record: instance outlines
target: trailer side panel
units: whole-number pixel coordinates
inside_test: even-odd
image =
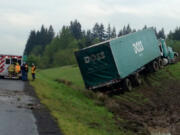
[[[122,79],[126,77],[145,65],[161,55],[160,50],[158,45],[158,41],[155,35],[155,33],[153,29],[147,29],[145,30],[139,31],[110,41],[110,44],[112,52],[115,62],[117,66],[118,71],[121,78]]]

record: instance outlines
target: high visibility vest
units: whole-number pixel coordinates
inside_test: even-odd
[[[20,71],[20,65],[16,65],[15,69],[16,73],[19,73]]]
[[[34,66],[32,66],[31,71],[33,73],[35,73],[36,67]]]

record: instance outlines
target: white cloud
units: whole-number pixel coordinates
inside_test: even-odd
[[[19,12],[7,12],[9,13],[5,13],[0,15],[2,22],[4,22],[5,25],[5,23],[12,26],[23,27],[27,27],[32,26],[32,25],[37,19],[35,16],[26,14]]]
[[[0,49],[1,47],[0,52],[0,54],[8,54],[21,55],[23,53],[24,45],[25,40],[21,39],[21,38],[19,39],[12,35],[8,35],[8,36],[6,35],[2,36],[1,34]]]
[[[30,30],[35,29],[39,29],[42,24],[46,26],[52,24],[57,32],[59,31],[62,25],[68,25],[71,20],[78,19],[82,25],[86,29],[91,28],[97,22],[102,23],[106,25],[109,23],[115,26],[119,30],[125,25],[130,24],[134,28],[140,29],[146,24],[149,26],[155,26],[159,29],[163,27],[165,28],[166,32],[173,29],[180,24],[180,11],[178,6],[180,5],[180,1],[176,0],[171,1],[167,0],[135,0],[137,1],[129,0],[75,0],[77,1],[69,0],[64,1],[56,0],[10,0],[0,0],[0,40],[0,49],[2,54],[4,51],[12,53],[14,49],[14,53],[22,53]],[[20,49],[22,51],[16,51]],[[9,46],[7,47],[3,46]]]

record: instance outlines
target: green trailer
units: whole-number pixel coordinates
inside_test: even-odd
[[[132,76],[134,76],[136,81],[140,84],[139,75],[139,71],[143,70],[148,65],[152,65],[152,67],[157,68],[159,62],[161,64],[162,62],[160,58],[162,57],[161,52],[159,46],[159,42],[156,37],[154,30],[150,27],[149,29],[143,30],[133,33],[117,38],[113,39],[93,45],[75,52],[75,54],[85,85],[87,89],[95,89],[100,88],[106,86],[111,86],[115,84],[125,85],[128,89],[132,89],[127,85],[131,85]]]

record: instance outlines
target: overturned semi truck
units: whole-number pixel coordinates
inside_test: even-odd
[[[152,70],[156,71],[161,68],[165,65],[169,63],[173,63],[175,61],[175,57],[179,54],[173,52],[172,48],[167,46],[164,39],[157,40],[155,32],[151,27],[147,29],[138,31],[118,38],[113,39],[93,45],[82,49],[75,52],[75,55],[82,75],[86,88],[93,90],[99,89],[107,87],[122,87],[127,90],[132,90],[132,84],[141,84],[142,81],[140,77],[140,72],[145,69]]]

